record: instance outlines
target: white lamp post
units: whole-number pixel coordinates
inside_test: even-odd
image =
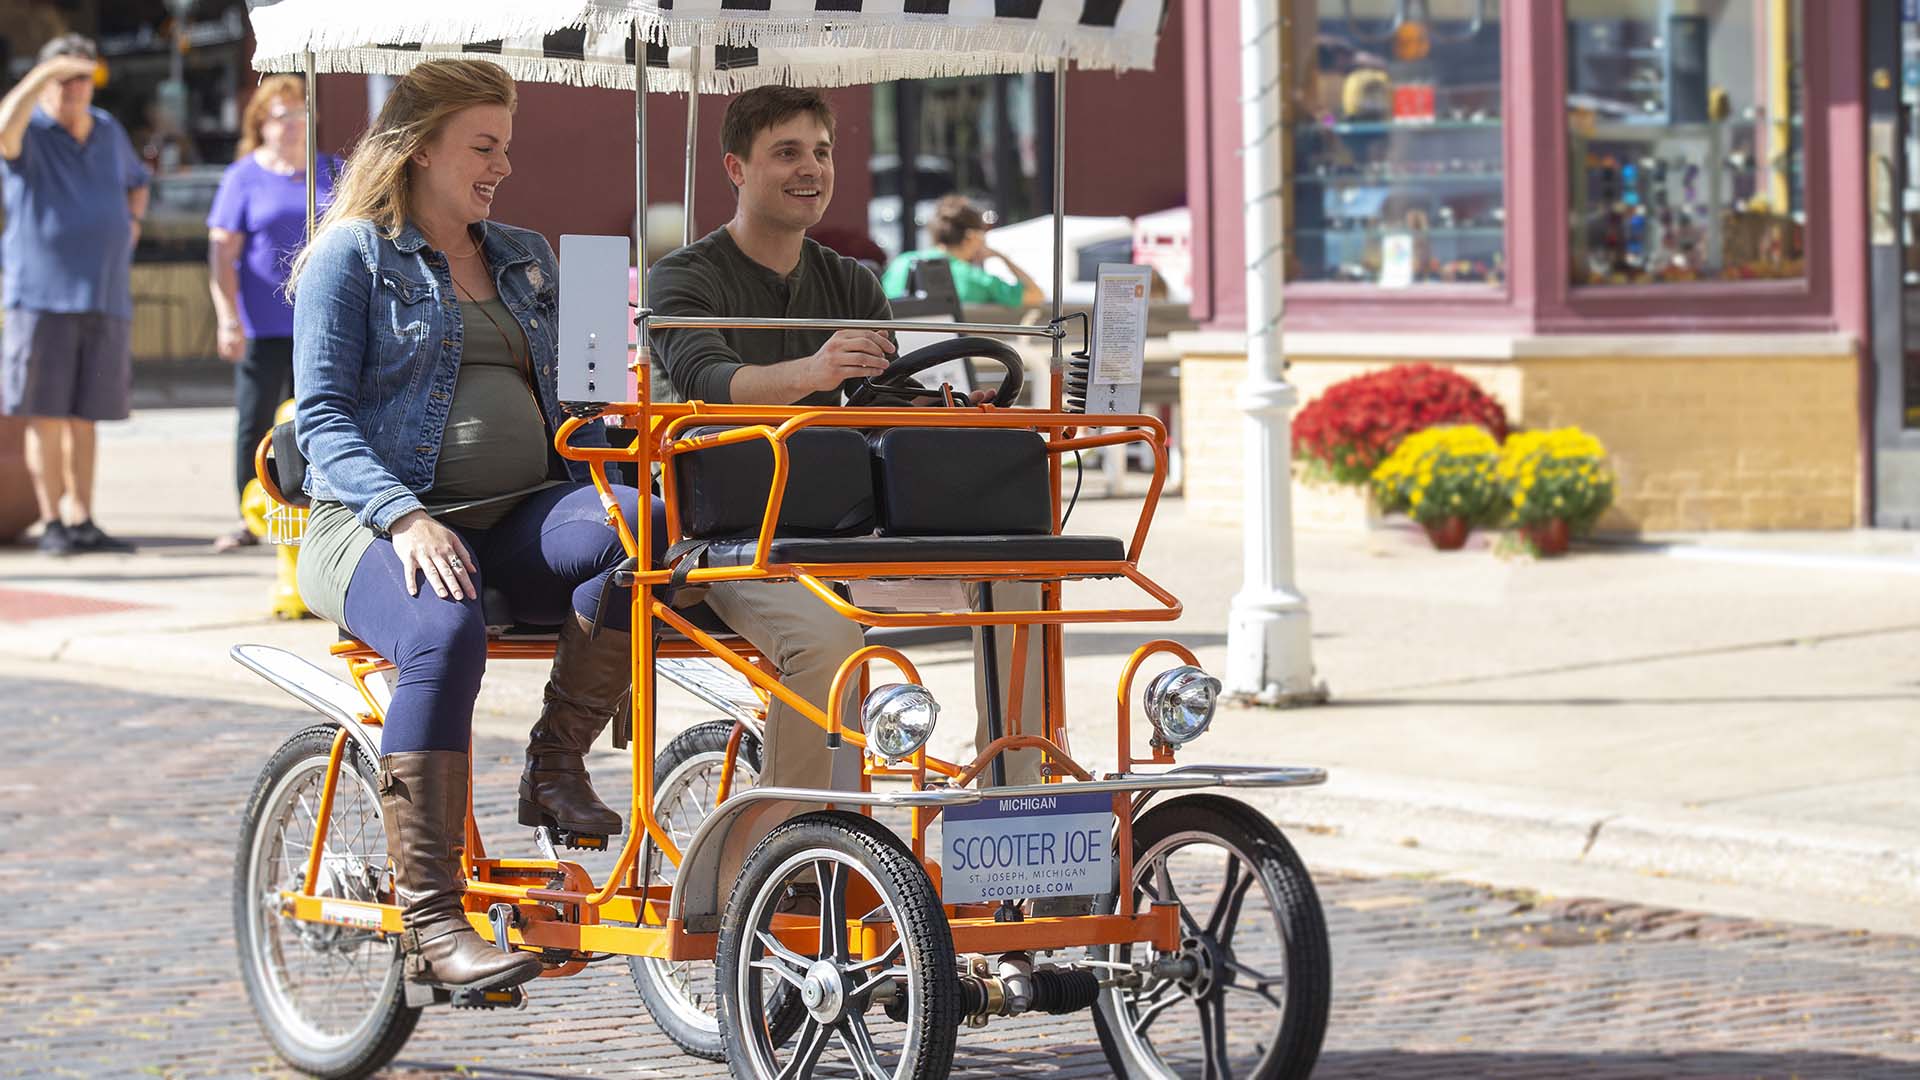
[[[1290,411],[1298,398],[1286,379],[1281,343],[1285,239],[1282,194],[1286,153],[1283,102],[1284,14],[1282,0],[1240,0],[1244,191],[1247,228],[1246,302],[1248,366],[1237,402],[1246,413],[1244,459],[1243,587],[1233,598],[1229,615],[1226,692],[1236,697],[1270,705],[1310,704],[1326,700],[1326,687],[1315,679],[1311,653],[1311,622],[1307,599],[1295,588],[1291,512]]]

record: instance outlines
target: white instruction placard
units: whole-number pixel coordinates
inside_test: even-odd
[[[1087,413],[1137,413],[1143,372],[1152,270],[1148,267],[1131,264],[1102,264],[1098,269],[1091,363],[1086,406]]]

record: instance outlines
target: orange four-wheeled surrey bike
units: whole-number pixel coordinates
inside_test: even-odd
[[[1221,687],[1178,642],[1143,640],[1123,668],[1111,769],[1095,771],[1070,743],[1063,634],[1067,625],[1172,621],[1181,605],[1138,567],[1167,469],[1165,426],[1149,415],[1085,415],[1086,349],[1064,356],[1074,323],[1060,316],[1061,144],[1067,66],[1149,65],[1163,0],[950,6],[986,13],[903,16],[900,5],[779,0],[758,4],[584,0],[551,4],[355,6],[352,28],[323,0],[256,5],[257,64],[318,70],[393,72],[420,58],[472,53],[523,77],[635,88],[639,207],[645,207],[645,91],[737,89],[759,81],[816,82],[1035,69],[1054,72],[1055,318],[1040,326],[665,318],[638,304],[638,347],[628,349],[627,238],[563,238],[560,453],[588,465],[629,556],[616,581],[632,587],[632,713],[614,731],[631,755],[632,799],[625,840],[536,829],[526,857],[486,843],[468,810],[465,903],[473,927],[503,949],[538,953],[551,979],[623,956],[651,1019],[688,1054],[727,1062],[735,1077],[943,1077],[951,1070],[958,1031],[1029,1013],[1089,1012],[1112,1071],[1121,1077],[1295,1077],[1312,1071],[1328,1015],[1329,963],[1324,918],[1306,868],[1268,818],[1214,789],[1317,785],[1321,769],[1176,764],[1176,751],[1206,731]],[[240,644],[234,658],[322,714],[271,757],[248,804],[236,869],[235,914],[243,979],[266,1034],[290,1065],[318,1076],[364,1076],[391,1060],[428,1006],[521,1007],[522,989],[477,991],[407,982],[375,781],[390,665],[362,642],[335,644],[346,682],[281,649]],[[869,627],[984,627],[1044,656],[1041,716],[1020,715],[1022,662],[1005,690],[985,679],[990,742],[972,761],[944,761],[925,750],[940,708],[906,655],[872,644],[845,660],[830,701],[852,680],[866,691],[857,719],[793,695],[765,659],[686,592],[719,581],[797,581],[844,617]],[[698,327],[871,327],[966,334],[900,357],[840,409],[650,403],[648,331]],[[1134,444],[1153,456],[1154,478],[1130,537],[1063,535],[1063,456]],[[862,748],[858,791],[757,787],[764,706],[775,696],[814,721],[829,744]],[[913,376],[956,359],[995,361],[1006,371],[991,405],[911,408],[911,400],[947,392]],[[297,540],[302,500],[290,431],[263,441],[258,460],[280,540]],[[885,609],[848,585],[905,579],[979,583],[980,602],[947,610]],[[743,809],[768,799],[825,806],[787,819],[754,848],[733,880],[721,880],[721,852]],[[658,473],[668,536],[623,515],[608,491],[608,467]],[[524,626],[490,594],[488,659],[551,659],[554,629]],[[1045,407],[1020,408],[1024,365],[1001,338],[1026,334],[1053,344]],[[1064,606],[1062,582],[1124,578],[1144,599],[1129,610]],[[716,713],[661,744],[656,701],[664,678]],[[629,448],[575,443],[590,422],[612,417],[637,434]],[[1001,784],[1002,754],[1038,750],[1039,783]],[[1035,610],[996,610],[993,585],[1042,582]],[[577,849],[613,859],[598,879],[565,855]],[[789,489],[832,490],[834,506],[797,505]],[[645,226],[636,213],[635,265],[645,266]],[[689,93],[689,176],[697,97]]]

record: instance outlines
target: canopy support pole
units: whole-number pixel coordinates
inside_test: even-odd
[[[1280,330],[1284,296],[1285,238],[1282,200],[1288,133],[1284,125],[1283,63],[1289,37],[1285,5],[1266,0],[1240,0],[1243,166],[1248,261],[1246,271],[1247,376],[1237,398],[1245,414],[1243,462],[1243,585],[1230,604],[1225,689],[1235,697],[1273,706],[1324,702],[1327,689],[1315,680],[1311,652],[1311,625],[1307,599],[1295,588],[1291,500],[1290,414],[1299,397],[1286,378]]]
[[[311,243],[317,223],[317,130],[319,118],[316,110],[317,100],[316,64],[313,51],[303,51],[304,103],[307,113],[305,144],[305,162],[306,174],[305,197],[306,240]]]
[[[1052,328],[1056,333],[1051,346],[1048,407],[1055,412],[1063,409],[1064,363],[1064,334],[1060,333],[1063,310],[1064,270],[1065,130],[1066,60],[1058,59],[1054,65],[1052,105],[1052,205],[1053,221]],[[1042,709],[1041,732],[1048,740],[1057,738],[1066,721],[1064,677],[1059,669],[1064,653],[1064,627],[1058,624],[1041,627]],[[1063,526],[1061,500],[1062,454],[1048,454],[1054,531],[1059,532]],[[1057,581],[1041,585],[1042,609],[1059,610],[1063,586]],[[1064,439],[1068,433],[1054,430],[1047,435],[1050,440]],[[1025,663],[1024,656],[1014,656],[1013,664]],[[989,673],[989,683],[997,674],[997,667]],[[903,177],[911,168],[903,163]],[[911,220],[910,204],[905,212]]]
[[[683,185],[684,191],[682,246],[690,245],[695,237],[695,178],[696,148],[699,114],[699,88],[702,72],[702,44],[696,41],[689,64],[689,83],[686,124],[686,148]]]
[[[647,308],[647,209],[648,205],[646,92],[647,82],[646,41],[640,22],[636,17],[631,29],[634,54],[635,164],[634,259],[637,306],[641,316],[636,339],[636,349],[628,379],[628,400],[637,399],[641,370],[650,368],[650,337],[645,315]]]
[[[1067,63],[1063,58],[1055,62],[1053,81],[1053,243],[1054,247],[1052,305],[1052,316],[1056,323],[1063,315],[1064,243],[1064,196],[1065,107]],[[1055,338],[1051,361],[1053,372],[1064,372],[1062,339]]]

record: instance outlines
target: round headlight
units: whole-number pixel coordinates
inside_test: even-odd
[[[1164,741],[1177,746],[1187,743],[1205,731],[1213,718],[1222,684],[1197,667],[1183,665],[1163,672],[1151,680],[1143,696],[1144,709]]]
[[[926,744],[934,729],[940,709],[929,690],[917,684],[896,684],[881,685],[870,692],[863,703],[862,714],[869,749],[878,756],[891,761],[909,757]]]

